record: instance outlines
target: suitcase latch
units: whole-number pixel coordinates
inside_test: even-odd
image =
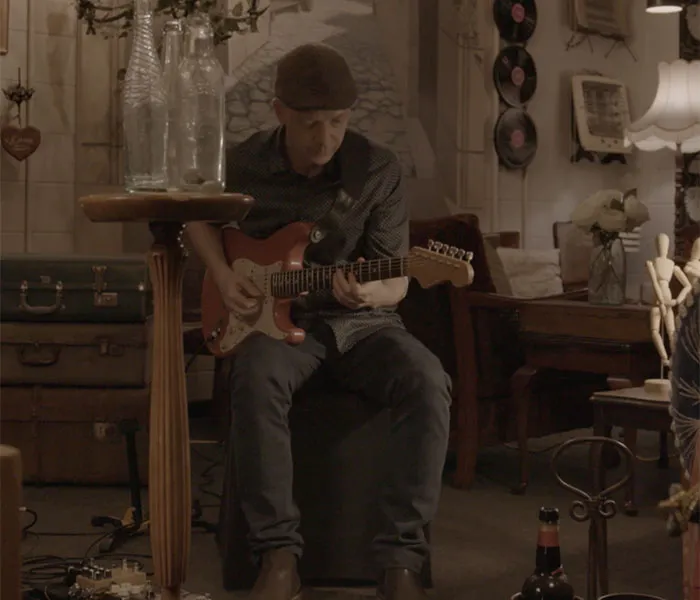
[[[93,266],[92,269],[94,276],[93,290],[95,290],[93,296],[93,303],[95,307],[105,307],[109,308],[118,306],[118,292],[106,292],[108,285],[105,280],[106,266]]]
[[[99,338],[97,341],[99,345],[99,355],[102,356],[119,357],[124,355],[125,349],[123,345],[113,343],[107,338]]]

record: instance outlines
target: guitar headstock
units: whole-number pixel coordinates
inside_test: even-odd
[[[426,248],[416,246],[411,249],[408,256],[408,274],[416,279],[422,287],[427,288],[445,282],[449,282],[458,287],[470,285],[474,277],[474,272],[470,263],[474,253],[430,239]]]

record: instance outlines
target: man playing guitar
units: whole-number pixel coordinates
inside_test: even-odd
[[[362,283],[338,269],[333,278],[332,291],[306,294],[293,301],[292,314],[295,324],[307,331],[304,341],[296,346],[262,334],[252,334],[237,345],[232,373],[232,444],[235,451],[241,503],[249,525],[251,549],[261,568],[250,598],[257,600],[294,600],[301,594],[296,562],[304,545],[298,530],[300,516],[292,494],[293,465],[287,416],[294,392],[320,367],[328,368],[339,384],[391,409],[390,467],[380,502],[387,524],[374,540],[376,560],[381,573],[377,595],[388,600],[415,600],[426,597],[418,575],[430,550],[422,529],[436,516],[449,431],[450,381],[437,357],[406,331],[395,308],[405,295],[409,284],[405,277]],[[227,189],[252,196],[256,201],[248,217],[237,226],[250,238],[265,239],[294,221],[321,223],[340,203],[350,201],[338,223],[307,248],[305,261],[318,265],[401,256],[408,250],[408,209],[402,190],[402,169],[394,153],[347,129],[358,87],[344,58],[328,46],[307,43],[286,54],[277,65],[274,108],[280,127],[256,134],[228,152]],[[263,292],[250,280],[232,270],[223,253],[220,232],[209,224],[191,223],[186,232],[217,285],[227,309],[242,317],[256,311]]]

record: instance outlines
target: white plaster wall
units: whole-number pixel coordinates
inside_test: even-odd
[[[653,220],[643,228],[642,253],[630,256],[630,270],[633,275],[641,273],[642,259],[653,253],[653,237],[660,231],[672,231],[674,159],[671,152],[646,154],[635,151],[628,159],[629,165],[599,165],[582,162],[571,164],[570,77],[584,69],[622,80],[627,85],[633,121],[644,113],[653,99],[657,83],[657,63],[663,60],[672,60],[678,56],[678,16],[646,15],[642,0],[632,0],[632,19],[635,35],[630,45],[636,61],[624,47],[618,47],[606,56],[612,43],[596,37],[567,52],[566,43],[571,34],[568,24],[568,2],[561,0],[540,2],[537,28],[527,47],[534,58],[538,69],[538,89],[528,108],[538,130],[539,146],[537,155],[524,180],[521,171],[510,172],[501,168],[495,177],[492,132],[496,115],[491,70],[497,47],[491,0],[462,0],[461,4],[453,0],[436,0],[436,10],[440,10],[438,127],[435,154],[440,193],[449,199],[451,211],[468,211],[478,215],[484,230],[520,230],[526,247],[549,248],[553,245],[552,226],[555,221],[568,220],[575,205],[589,194],[604,187],[638,186],[640,198],[649,206]],[[407,58],[416,46],[416,41],[405,41],[405,26],[386,43],[397,71],[403,77],[409,77]],[[378,3],[378,18],[387,20],[383,27],[389,27],[394,12],[405,0],[385,0]],[[396,47],[399,43],[405,43],[403,58]]]
[[[664,60],[672,60],[678,56],[678,16],[647,15],[644,2],[633,1],[632,19],[635,35],[630,47],[637,61],[621,46],[605,58],[612,43],[606,40],[591,38],[593,51],[586,42],[566,52],[565,44],[570,35],[567,25],[566,1],[548,3],[548,10],[540,10],[537,30],[528,46],[538,68],[538,89],[527,110],[537,124],[539,145],[537,156],[528,170],[526,186],[521,185],[521,174],[501,171],[498,193],[498,229],[522,229],[522,214],[525,210],[524,244],[530,247],[545,248],[552,246],[551,226],[554,221],[568,220],[575,205],[589,194],[605,187],[638,186],[640,199],[650,207],[652,221],[643,228],[642,253],[631,256],[631,273],[641,273],[641,258],[652,252],[653,236],[660,231],[673,231],[673,194],[674,160],[671,152],[643,153],[636,151],[628,158],[629,165],[599,165],[583,162],[572,164],[570,160],[570,76],[582,70],[600,71],[603,75],[622,80],[627,85],[633,121],[643,115],[653,100],[657,83],[657,63]]]

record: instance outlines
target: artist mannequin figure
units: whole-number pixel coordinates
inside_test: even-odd
[[[653,342],[662,361],[663,366],[669,366],[670,362],[661,331],[662,323],[668,337],[670,347],[674,347],[675,339],[675,318],[674,307],[683,303],[692,288],[687,276],[668,256],[670,241],[666,234],[661,233],[656,237],[657,257],[652,260],[646,262],[647,270],[651,279],[656,298],[656,305],[650,310],[650,323]],[[683,287],[675,300],[670,288],[671,281],[674,276]]]
[[[232,366],[231,389],[232,422],[230,443],[235,459],[239,499],[250,529],[248,540],[259,572],[250,600],[297,600],[302,592],[296,565],[304,544],[299,532],[300,515],[292,494],[293,465],[287,416],[294,394],[319,367],[330,373],[338,385],[390,409],[392,423],[387,452],[391,459],[379,503],[386,521],[373,543],[378,575],[378,596],[387,600],[418,600],[426,597],[419,577],[429,550],[423,527],[434,519],[439,498],[449,430],[450,381],[437,357],[405,330],[395,308],[407,293],[407,278],[359,284],[351,274],[346,278],[339,269],[335,274],[332,293],[318,292],[295,299],[291,318],[308,333],[299,346],[258,334],[249,335],[237,348]],[[305,260],[312,264],[336,264],[342,261],[401,256],[408,251],[408,209],[402,190],[402,167],[392,152],[347,129],[358,90],[345,58],[327,46],[308,43],[289,52],[278,62],[273,105],[280,127],[255,134],[227,153],[227,190],[251,195],[256,201],[248,217],[238,225],[244,234],[263,240],[294,221],[319,222],[332,208],[341,187],[354,201],[336,231],[307,248]],[[191,242],[220,289],[227,308],[242,316],[255,313],[262,294],[252,282],[231,270],[224,257],[218,231],[210,225],[195,222],[187,227]],[[367,164],[360,173],[357,164]]]
[[[691,249],[690,256],[683,269],[691,284],[693,285],[700,280],[700,237],[695,240],[695,241]]]

